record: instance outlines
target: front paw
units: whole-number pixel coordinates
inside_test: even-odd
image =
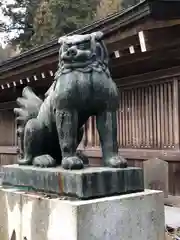
[[[107,166],[115,168],[127,168],[127,160],[121,156],[114,156],[110,158],[106,163]]]
[[[53,158],[49,155],[40,155],[42,156],[35,157],[33,161],[33,165],[38,167],[45,168],[50,167],[54,167],[56,166],[56,162],[54,158]]]
[[[83,161],[77,156],[73,156],[71,157],[67,157],[63,158],[62,162],[62,166],[64,169],[75,170],[83,169],[84,167]]]

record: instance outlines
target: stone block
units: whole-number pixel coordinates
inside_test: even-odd
[[[8,185],[17,186],[27,188],[27,190],[36,191],[42,191],[48,193],[55,193],[61,195],[76,197],[80,199],[87,199],[107,196],[143,191],[144,189],[143,174],[143,170],[140,168],[128,167],[130,168],[119,169],[104,167],[100,167],[86,168],[82,170],[75,170],[71,171],[60,168],[39,168],[15,165],[7,165],[1,167],[1,173],[3,173],[2,185]]]
[[[14,192],[14,189],[7,189],[9,190],[0,189],[0,239],[3,240],[21,240],[21,226],[20,228],[21,222],[21,194],[17,194],[17,192]]]
[[[144,173],[144,185],[146,189],[159,190],[164,192],[164,197],[168,197],[169,190],[168,185],[168,162],[165,161],[157,158],[152,158],[154,159],[151,159],[144,161],[143,165]]]
[[[9,231],[9,229],[15,229],[16,240],[24,239],[31,240],[55,240],[59,239],[64,240],[130,240],[164,240],[164,214],[163,193],[159,191],[147,190],[143,192],[95,199],[87,200],[61,200],[57,198],[53,199],[49,199],[36,195],[20,193],[19,192],[12,194],[3,190],[0,194],[3,195],[3,207],[6,212],[12,210],[8,202],[6,201],[7,197],[14,203],[13,206],[15,206],[16,198],[20,199],[20,208],[21,206],[20,217],[21,221],[18,230],[16,220],[18,216],[14,216],[14,221],[8,221],[8,217],[6,215],[6,221],[2,218],[0,218],[0,225]],[[4,235],[0,231],[0,240],[7,240],[12,239]],[[21,238],[18,237],[20,232]]]

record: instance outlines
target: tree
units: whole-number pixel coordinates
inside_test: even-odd
[[[18,44],[21,48],[26,49],[30,48],[32,46],[30,40],[34,32],[33,27],[33,23],[35,15],[34,15],[38,6],[38,4],[39,0],[14,0],[13,2],[9,3],[9,1],[2,0],[0,3],[0,7],[4,16],[7,18],[7,21],[2,22],[1,25],[9,35],[9,39],[8,39],[13,45]]]
[[[94,18],[97,4],[97,0],[43,0],[39,6],[37,10],[36,15],[34,22],[34,34],[32,39],[34,44],[37,45],[44,43],[48,41],[54,37],[59,37],[70,32],[75,30],[91,22]]]
[[[141,1],[142,0],[123,0],[122,2],[122,6],[121,4],[122,8],[127,8],[132,6],[135,5]]]
[[[54,28],[52,27],[53,25],[54,17],[50,8],[50,6],[49,1],[45,0],[46,1],[42,1],[36,11],[36,15],[34,19],[33,24],[34,33],[31,39],[34,45],[39,45],[49,41],[49,40],[55,36],[54,33]]]
[[[121,1],[123,0],[101,0],[99,3],[98,7],[97,5],[96,18],[99,19],[106,17],[106,16],[114,13],[121,10]]]
[[[17,55],[18,53],[19,55],[19,52],[17,48],[13,48],[15,47],[13,46],[9,44],[4,48],[0,45],[0,63],[3,61],[7,60],[7,59]]]
[[[5,30],[9,33],[13,33],[13,36],[11,40],[12,44],[19,44],[22,49],[25,50],[38,45],[45,43],[50,40],[54,37],[58,37],[62,35],[66,34],[90,22],[94,19],[95,12],[97,4],[97,0],[14,0],[14,3],[10,4],[4,4],[4,0],[0,4],[1,7],[5,16],[9,17],[10,23],[8,25],[4,23]]]
[[[109,15],[122,10],[132,6],[140,2],[142,0],[100,0],[100,1],[97,7],[96,15],[96,19],[98,19],[106,17]]]

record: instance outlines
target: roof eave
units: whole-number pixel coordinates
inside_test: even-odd
[[[180,18],[180,0],[143,0],[138,4],[129,8],[126,10],[110,15],[107,17],[70,33],[67,35],[78,34],[84,34],[88,33],[101,30],[104,34],[105,38],[117,31],[121,28],[129,25],[136,22],[136,21],[141,19],[150,16],[155,19],[169,19]],[[16,68],[21,67],[27,64],[30,64],[34,62],[53,55],[58,54],[59,44],[56,38],[48,43],[32,49],[8,60],[1,63],[0,66],[0,75],[4,74],[3,73]],[[161,5],[161,11],[158,10]]]
[[[112,33],[122,27],[127,26],[127,25],[140,19],[151,14],[150,9],[148,2],[144,0],[140,3],[122,12],[111,15],[104,19],[102,19],[82,28],[72,32],[67,35],[79,34],[83,34],[90,33],[94,31],[99,31],[99,30],[103,32],[105,37]],[[0,64],[0,75],[9,70],[11,70],[15,68],[23,66],[26,64],[32,63],[35,61],[48,57],[53,54],[58,53],[59,46],[58,41],[56,38],[48,43],[32,49],[21,54],[17,56],[5,61]]]

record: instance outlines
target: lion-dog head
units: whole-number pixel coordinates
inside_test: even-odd
[[[68,69],[84,68],[93,64],[97,63],[99,64],[107,67],[108,61],[108,55],[107,50],[102,40],[103,34],[102,32],[94,32],[96,33],[81,35],[65,36],[60,38],[59,41],[60,46],[59,57],[60,67],[67,70]]]

